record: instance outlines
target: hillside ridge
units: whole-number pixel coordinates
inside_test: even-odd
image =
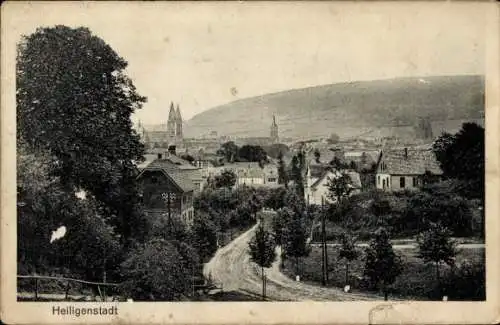
[[[484,77],[479,75],[454,75],[452,76],[436,76],[406,77],[368,81],[354,81],[293,89],[239,99],[207,110],[196,115],[185,123],[186,136],[192,137],[203,135],[215,130],[221,135],[240,136],[268,136],[272,115],[276,115],[280,130],[280,136],[295,137],[322,136],[334,132],[342,136],[352,136],[355,128],[358,133],[376,133],[378,128],[409,128],[417,122],[418,118],[429,118],[434,122],[444,124],[454,120],[458,124],[463,120],[477,120],[484,119]],[[437,126],[438,132],[450,129],[446,126]],[[394,130],[396,135],[402,130]],[[412,137],[408,133],[402,137]],[[314,124],[314,129],[309,128]]]

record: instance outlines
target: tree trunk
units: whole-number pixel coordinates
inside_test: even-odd
[[[345,278],[345,282],[347,286],[349,283],[349,262],[346,262],[346,267]]]
[[[264,268],[261,264],[262,280],[262,300],[265,300],[265,287],[264,280],[265,282],[264,275]]]
[[[388,292],[387,287],[385,282],[383,282],[383,289],[384,297],[384,301],[388,301]]]
[[[439,266],[439,262],[436,262],[436,273],[438,285],[438,295],[440,299],[442,294],[441,288],[440,273]]]
[[[299,258],[300,257],[296,256],[296,275],[299,275]]]

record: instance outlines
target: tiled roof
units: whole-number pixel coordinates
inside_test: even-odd
[[[322,176],[315,180],[315,181],[311,186],[311,188],[314,188],[318,186],[324,179],[328,177],[330,178],[334,177],[338,177],[340,176],[340,172],[336,171],[325,171]],[[351,181],[351,184],[353,188],[361,188],[361,182],[359,173],[351,171],[346,172],[346,173],[349,177]]]
[[[250,168],[243,170],[237,171],[237,173],[236,173],[238,178],[263,178],[264,176],[264,171],[259,167],[255,168]]]
[[[193,172],[190,169],[188,172],[183,170],[179,168],[179,166],[166,159],[156,159],[147,166],[144,170],[161,170],[167,175],[185,192],[193,191],[195,188],[192,177],[193,177],[190,172]]]
[[[441,175],[442,171],[434,154],[431,150],[422,150],[408,149],[408,154],[406,158],[404,149],[401,149],[382,152],[382,160],[385,164],[385,168],[384,173],[399,175],[423,175],[426,171],[430,171],[431,173]]]

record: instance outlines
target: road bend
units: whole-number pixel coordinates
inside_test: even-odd
[[[256,225],[216,252],[214,256],[209,262],[205,264],[203,272],[206,277],[210,277],[215,281],[223,284],[224,291],[235,291],[243,293],[252,293],[260,296],[262,289],[262,281],[260,268],[254,263],[250,261],[248,245],[256,230]],[[383,298],[375,295],[367,294],[362,294],[346,293],[340,289],[334,288],[326,288],[295,281],[283,274],[280,270],[280,254],[270,268],[264,268],[267,279],[267,288],[266,293],[268,299],[279,301],[348,301],[371,300],[382,300]]]

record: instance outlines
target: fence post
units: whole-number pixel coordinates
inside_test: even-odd
[[[65,300],[68,300],[68,297],[70,285],[70,280],[68,280],[66,285],[65,292]]]
[[[38,278],[35,277],[35,301],[37,301],[38,297]]]

